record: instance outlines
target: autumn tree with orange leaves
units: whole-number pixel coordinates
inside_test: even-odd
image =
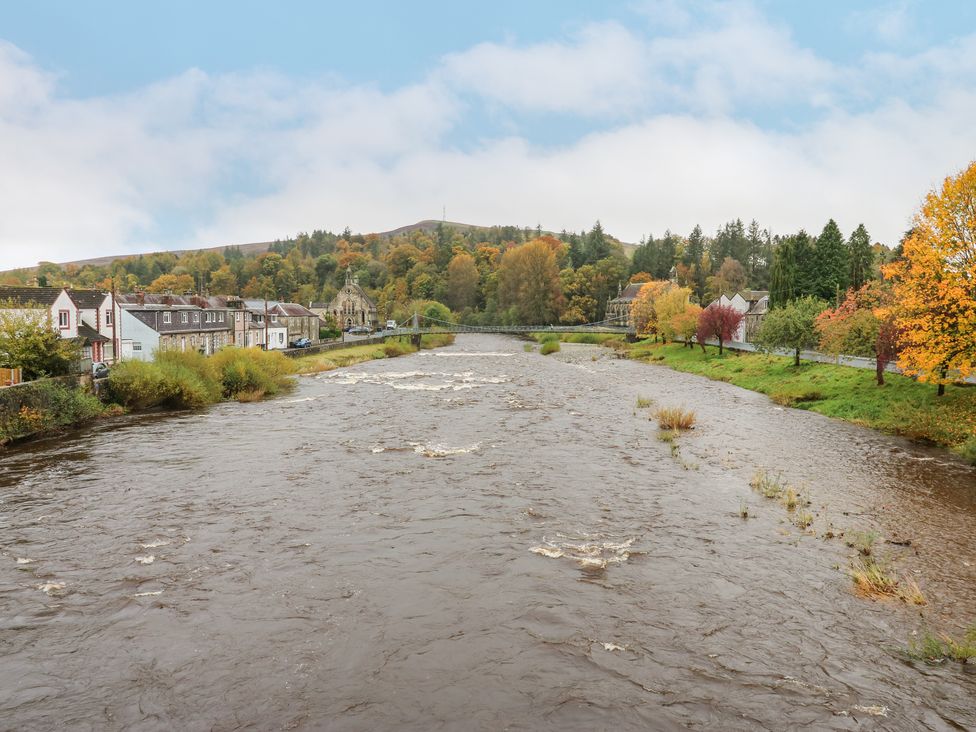
[[[883,275],[893,281],[894,303],[890,311],[900,332],[902,348],[898,363],[905,373],[918,376],[919,381],[937,383],[939,396],[944,394],[946,383],[969,376],[976,365],[976,161],[958,175],[946,177],[940,190],[931,190],[914,219],[913,229],[904,243],[903,258],[885,267]]]
[[[637,335],[641,337],[655,336],[659,333],[658,321],[655,306],[656,301],[673,286],[670,282],[662,280],[652,280],[641,287],[631,306],[631,320],[636,330]]]

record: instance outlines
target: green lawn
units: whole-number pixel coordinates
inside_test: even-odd
[[[700,348],[690,349],[679,344],[663,345],[644,341],[632,344],[630,358],[666,365],[676,370],[698,374],[766,394],[777,403],[795,408],[806,409],[853,423],[947,447],[962,447],[968,440],[970,449],[976,442],[976,387],[950,386],[943,397],[936,396],[936,386],[918,383],[901,375],[885,374],[886,386],[876,386],[874,370],[807,362],[795,369],[790,358],[726,351],[722,356],[711,346],[705,354]]]

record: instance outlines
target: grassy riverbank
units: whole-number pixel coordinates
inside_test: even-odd
[[[396,357],[416,352],[417,348],[411,344],[409,337],[389,338],[383,344],[351,345],[347,348],[337,349],[295,358],[296,372],[300,374],[312,374],[350,366],[372,360]],[[421,337],[421,349],[431,349],[451,345],[454,341],[454,334],[428,334]]]
[[[726,382],[768,395],[773,401],[784,406],[808,410],[882,431],[952,448],[972,460],[976,457],[976,387],[949,387],[944,397],[938,397],[934,386],[919,383],[901,375],[887,373],[885,386],[877,387],[873,370],[803,361],[797,369],[789,357],[727,351],[721,356],[711,347],[706,353],[677,344],[664,345],[643,341],[631,345],[628,354],[632,359],[664,365],[674,369]]]

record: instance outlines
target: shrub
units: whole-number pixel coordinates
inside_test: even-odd
[[[690,410],[686,410],[680,407],[668,407],[659,409],[655,412],[654,417],[658,421],[659,427],[663,430],[684,430],[691,429],[695,422],[695,413]]]
[[[119,362],[112,368],[108,381],[108,388],[111,398],[129,409],[140,410],[160,405],[169,395],[169,384],[165,376],[155,363],[135,360]]]
[[[552,353],[559,352],[561,347],[559,341],[544,341],[540,349],[540,353],[543,355],[548,355]]]
[[[279,351],[264,351],[258,348],[239,348],[230,347],[219,350],[210,360],[219,382],[223,396],[237,398],[240,394],[260,392],[264,395],[273,395],[290,388],[292,382],[288,377],[294,372],[295,364]]]
[[[956,448],[956,452],[964,459],[972,464],[976,464],[976,436],[972,436]]]
[[[0,404],[0,443],[50,430],[82,424],[101,415],[106,410],[101,402],[95,397],[74,385],[44,380],[2,391],[3,398]]]
[[[544,333],[535,337],[538,342],[543,344],[549,342],[557,342],[561,340],[560,335],[556,333]]]

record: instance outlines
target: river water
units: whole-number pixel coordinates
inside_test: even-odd
[[[123,418],[88,430],[24,445],[0,455],[0,725],[3,729],[216,730],[330,729],[339,730],[976,729],[976,666],[912,663],[900,653],[911,633],[928,627],[955,632],[976,621],[976,475],[944,454],[801,411],[778,408],[762,395],[658,367],[616,359],[605,349],[577,345],[545,358],[504,337],[461,336],[453,347],[302,378],[293,394],[264,403],[220,405],[205,412]],[[877,546],[899,572],[916,578],[930,602],[922,608],[857,597],[845,572],[854,552],[827,532],[871,529],[893,542]],[[779,473],[811,496],[814,525],[802,532],[781,505],[752,493],[748,481],[758,467]],[[695,409],[699,426],[679,438],[674,456],[636,399]]]

